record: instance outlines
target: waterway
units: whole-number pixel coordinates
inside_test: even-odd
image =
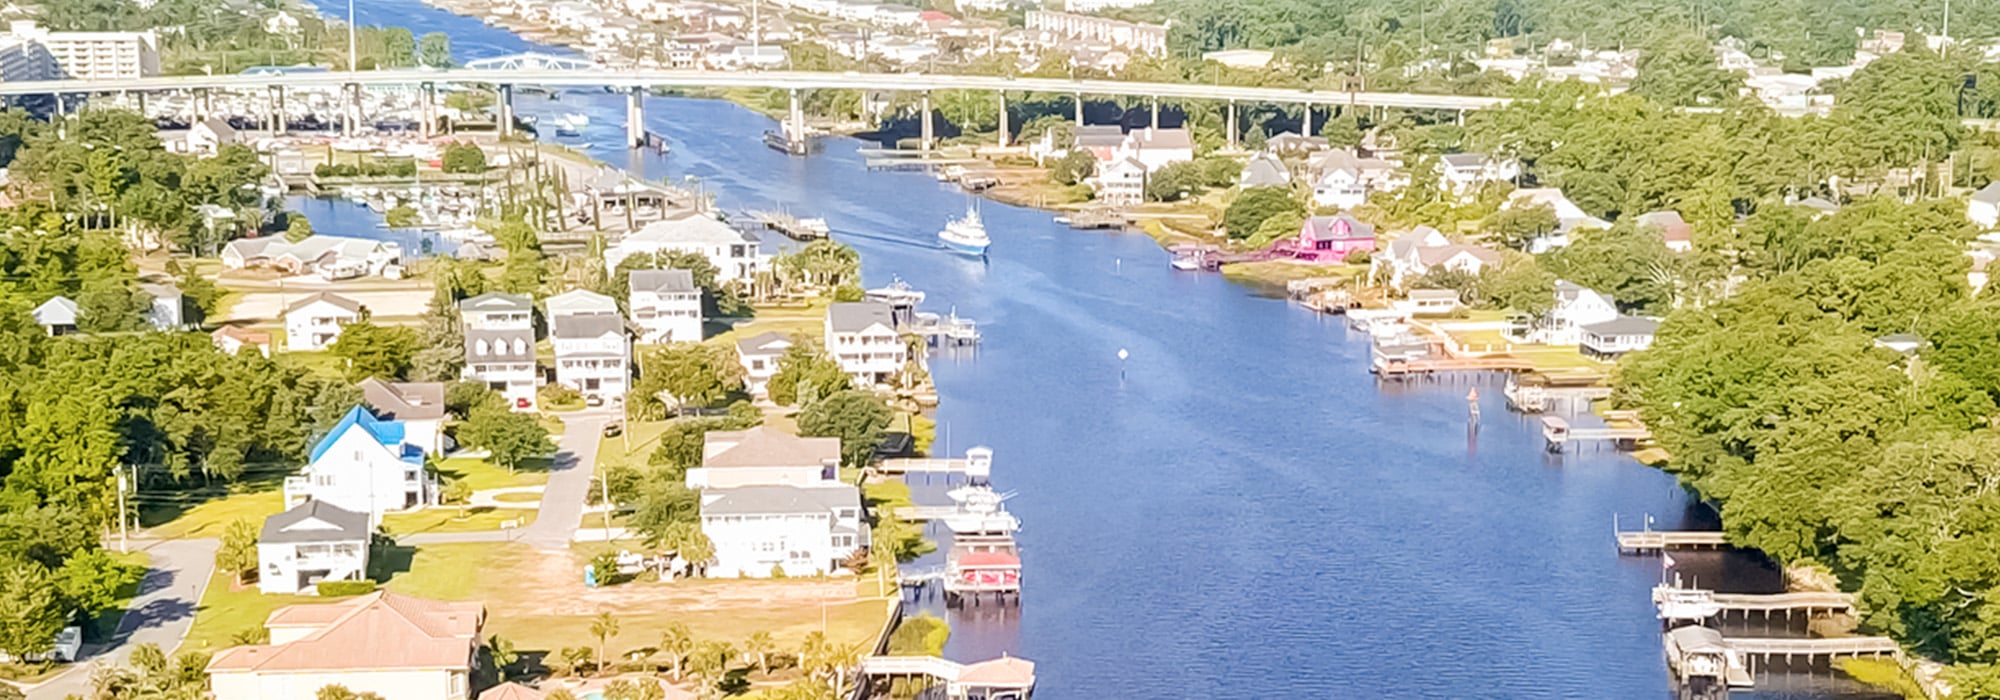
[[[974,353],[934,358],[941,453],[984,443],[996,450],[995,480],[1022,521],[1026,590],[1018,612],[981,608],[954,614],[948,654],[967,661],[1009,652],[1038,662],[1040,698],[1200,697],[1671,698],[1648,591],[1663,575],[1660,558],[1619,557],[1611,539],[1614,516],[1633,527],[1650,514],[1658,528],[1714,526],[1666,475],[1607,449],[1546,456],[1532,420],[1505,411],[1497,379],[1381,384],[1368,373],[1366,341],[1330,319],[1213,276],[1172,271],[1156,244],[1143,236],[1072,232],[1037,210],[980,203],[995,243],[986,262],[955,256],[935,246],[935,231],[973,202],[923,174],[866,172],[853,140],[837,139],[809,159],[789,158],[760,144],[770,120],[723,101],[648,97],[648,127],[672,144],[670,156],[630,153],[622,147],[623,96],[582,92],[516,99],[519,112],[544,118],[581,111],[593,121],[571,145],[654,179],[699,182],[725,209],[778,208],[828,219],[838,239],[860,250],[870,286],[901,278],[930,294],[926,306],[979,320],[985,343]],[[510,33],[406,0],[357,0],[359,20],[449,33],[460,61],[538,48]],[[1769,589],[1778,574],[1746,557],[1677,552],[1680,575],[1729,590]],[[1823,671],[1763,678],[1760,689],[1737,698],[1883,698]],[[365,208],[315,209],[315,227],[360,231],[374,226]],[[1468,429],[1466,393],[1477,387],[1483,421]]]

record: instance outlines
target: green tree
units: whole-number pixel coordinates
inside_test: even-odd
[[[494,666],[499,680],[505,682],[511,674],[515,666],[521,659],[514,643],[510,640],[496,634],[490,636],[485,647]]]
[[[672,676],[677,683],[683,679],[684,665],[688,655],[695,649],[696,641],[689,627],[684,623],[676,621],[669,623],[662,633],[659,649],[661,653],[667,654]]]
[[[705,406],[720,400],[729,392],[740,390],[742,383],[742,367],[728,350],[720,346],[695,343],[678,343],[649,349],[640,360],[640,377],[635,392],[649,401],[663,395],[671,399],[675,409],[687,406]]]
[[[592,620],[589,627],[590,634],[598,640],[598,655],[599,665],[598,672],[602,673],[608,670],[610,659],[607,652],[607,645],[610,638],[618,635],[620,631],[620,625],[618,619],[610,611],[600,611]]]
[[[446,68],[453,65],[451,46],[449,35],[442,32],[430,32],[423,35],[419,40],[417,50],[417,61],[419,65],[436,68]]]
[[[239,585],[244,581],[245,575],[258,569],[257,545],[259,534],[258,525],[247,519],[236,519],[226,527],[216,557],[216,568],[232,574],[232,580]]]
[[[1051,166],[1050,173],[1051,180],[1060,185],[1073,186],[1081,183],[1095,173],[1096,159],[1089,151],[1078,149],[1070,152]]]
[[[1149,174],[1144,185],[1144,195],[1148,200],[1164,202],[1177,201],[1188,197],[1199,196],[1204,190],[1205,175],[1200,165],[1194,161],[1173,163],[1162,167]]]
[[[1735,94],[1740,82],[1738,78],[1720,68],[1708,42],[1700,35],[1681,30],[1663,32],[1644,47],[1637,65],[1637,76],[1631,87],[1632,92],[1662,104],[1674,106],[1692,106],[1713,104]]]
[[[1230,204],[1224,212],[1224,228],[1229,237],[1239,239],[1248,238],[1255,234],[1264,221],[1273,216],[1289,213],[1303,216],[1304,209],[1287,188],[1273,187],[1258,187],[1244,190]]]
[[[16,561],[9,564],[0,564],[0,650],[17,657],[44,653],[52,648],[56,636],[67,622],[67,615],[50,581],[48,572],[41,564],[30,561]]]
[[[665,700],[665,691],[656,679],[642,678],[621,679],[613,682],[604,689],[603,694],[605,700]]]
[[[504,406],[490,403],[475,407],[457,432],[458,440],[469,447],[486,450],[490,462],[508,469],[510,475],[523,462],[529,459],[550,455],[555,451],[548,432],[533,415],[513,412]]]
[[[484,151],[476,144],[465,142],[455,142],[446,146],[440,160],[442,170],[447,173],[460,174],[475,174],[484,173],[488,168],[487,160]]]
[[[767,674],[771,672],[770,661],[770,655],[776,651],[776,644],[769,631],[759,631],[750,635],[743,644],[743,649],[747,659],[753,661],[760,671]]]
[[[315,696],[316,700],[383,700],[380,696],[372,692],[358,692],[351,690],[344,686],[336,684],[320,687]]]
[[[346,361],[346,375],[350,381],[358,381],[372,376],[398,382],[407,377],[419,345],[417,334],[413,329],[399,326],[381,326],[366,320],[344,326],[328,352]]]
[[[792,344],[779,358],[777,371],[767,384],[767,392],[772,401],[784,406],[807,405],[852,387],[852,380],[831,357],[824,354],[817,345],[802,338],[795,337]]]
[[[1518,249],[1525,248],[1532,239],[1554,232],[1560,223],[1552,207],[1545,205],[1501,209],[1485,219],[1484,226],[1501,244]]]
[[[285,238],[290,242],[297,243],[313,235],[313,228],[311,222],[305,215],[294,212],[287,212],[286,220]]]
[[[841,439],[843,466],[864,467],[871,459],[893,417],[892,411],[877,397],[869,392],[847,389],[806,405],[796,418],[801,435],[821,437],[836,437]]]
[[[137,584],[145,572],[144,567],[119,563],[102,549],[86,549],[69,557],[51,574],[61,598],[79,617],[89,618],[111,608],[116,602],[121,588]]]

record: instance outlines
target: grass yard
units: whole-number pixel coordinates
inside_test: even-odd
[[[1533,362],[1537,371],[1546,374],[1608,374],[1614,365],[1584,356],[1573,346],[1517,346],[1508,354]]]
[[[291,364],[299,366],[316,375],[328,378],[345,380],[346,360],[325,351],[301,351],[299,352],[282,352],[274,353],[274,357]],[[284,348],[283,331],[272,331],[272,340],[274,348]]]
[[[525,507],[535,507],[541,500],[543,494],[534,492],[511,492],[494,495],[492,499],[497,502],[512,504],[521,504]]]
[[[187,637],[181,649],[211,651],[232,646],[231,637],[247,630],[260,628],[271,613],[280,608],[297,604],[322,604],[339,600],[312,596],[266,595],[259,592],[254,583],[239,590],[231,590],[231,575],[217,572],[211,579],[198,607]]]
[[[703,342],[731,347],[739,340],[767,332],[805,336],[818,339],[823,335],[825,312],[831,301],[820,297],[804,305],[770,306],[755,306],[756,316],[729,329],[716,334]]]
[[[671,420],[656,421],[638,421],[627,423],[623,435],[601,438],[596,464],[601,468],[611,466],[644,467],[648,458],[656,448],[659,437],[672,424]]]
[[[516,521],[515,527],[525,527],[535,520],[539,511],[533,509],[497,508],[485,506],[464,508],[464,518],[460,518],[460,508],[446,506],[401,513],[393,513],[383,516],[382,530],[396,536],[424,533],[474,532],[500,530],[507,521]]]
[[[535,458],[523,462],[512,473],[483,459],[467,458],[450,458],[439,463],[438,472],[446,481],[467,481],[474,491],[516,487],[545,485],[548,481],[552,460],[548,458]]]
[[[169,539],[200,538],[219,538],[230,523],[240,519],[247,519],[260,526],[265,518],[283,511],[283,495],[281,490],[271,489],[262,491],[232,494],[222,498],[206,501],[184,510],[179,506],[142,504],[139,508],[139,524],[150,536]]]
[[[1258,283],[1280,288],[1290,281],[1318,278],[1353,278],[1365,274],[1368,268],[1363,265],[1318,265],[1279,260],[1227,264],[1222,267],[1222,273],[1226,279],[1237,282]]]

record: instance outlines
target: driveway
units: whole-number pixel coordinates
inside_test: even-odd
[[[151,642],[170,652],[179,646],[189,630],[200,598],[212,575],[219,541],[214,539],[193,540],[137,540],[131,545],[150,554],[149,568],[141,582],[139,592],[122,618],[113,639],[107,644],[87,645],[81,652],[82,658],[66,672],[25,690],[29,700],[60,700],[72,694],[81,697],[87,695],[92,666],[99,664],[119,665],[126,662],[134,646]]]
[[[554,457],[550,478],[543,492],[539,515],[535,521],[523,529],[519,540],[543,549],[567,549],[582,523],[583,511],[591,481],[604,425],[616,416],[612,411],[570,413],[564,415],[565,428],[558,442],[558,451]]]

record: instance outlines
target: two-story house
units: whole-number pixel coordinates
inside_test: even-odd
[[[1581,345],[1585,327],[1612,321],[1620,316],[1612,296],[1589,289],[1564,280],[1555,282],[1555,305],[1538,320],[1526,340],[1551,345]]]
[[[445,450],[445,438],[443,424],[446,416],[445,397],[445,385],[440,382],[388,382],[371,376],[356,385],[362,392],[364,403],[370,407],[378,418],[399,421],[406,425],[404,442],[422,447],[427,454],[441,456]]]
[[[1336,149],[1313,152],[1308,158],[1306,169],[1313,191],[1314,202],[1317,206],[1350,209],[1365,204],[1369,195],[1375,192],[1391,192],[1399,190],[1406,184],[1405,178],[1399,177],[1394,164],[1382,159],[1361,157],[1351,150]]]
[[[746,390],[754,397],[767,396],[769,379],[778,372],[780,358],[793,344],[789,336],[775,332],[767,332],[739,340],[736,344],[738,359],[745,372]]]
[[[1600,359],[1614,359],[1626,353],[1649,349],[1653,342],[1659,325],[1657,321],[1640,317],[1620,315],[1611,320],[1582,326],[1579,350],[1584,355]]]
[[[533,303],[530,297],[493,292],[472,297],[459,302],[466,347],[463,376],[466,380],[484,383],[499,393],[517,410],[532,410],[535,405],[538,374],[536,366]]]
[[[752,486],[834,487],[843,484],[836,478],[842,455],[840,439],[828,437],[802,437],[764,426],[739,431],[712,431],[704,435],[703,465],[688,470],[685,478],[687,487],[694,489],[729,488]]]
[[[379,523],[383,513],[434,505],[438,492],[436,479],[424,470],[424,447],[405,441],[407,427],[400,421],[378,419],[365,408],[357,406],[349,411],[309,452],[309,461],[300,474],[284,479],[285,504],[288,509],[310,501],[325,501],[343,509],[369,514],[372,523]]]
[[[824,333],[827,351],[841,367],[858,383],[871,385],[885,382],[901,371],[908,358],[908,348],[896,330],[890,305],[879,302],[839,302],[831,305],[827,311]]]
[[[704,490],[701,494],[700,515],[702,531],[712,542],[716,556],[706,571],[713,577],[767,577],[780,570],[787,576],[808,576],[833,572],[841,567],[841,562],[868,543],[867,526],[861,521],[861,500],[858,488],[837,482],[833,486],[813,487],[789,486],[745,486]]]
[[[607,269],[615,269],[625,258],[638,254],[657,254],[665,252],[691,252],[701,254],[717,267],[719,278],[724,281],[750,282],[769,265],[770,257],[763,252],[760,241],[752,235],[734,228],[706,213],[684,213],[656,221],[621,239],[605,251]]]
[[[367,565],[372,528],[367,514],[343,509],[327,501],[309,501],[266,519],[257,543],[259,562],[259,591],[268,594],[289,594],[310,593],[320,581],[360,580],[366,576]]]
[[[1453,243],[1434,227],[1421,226],[1391,240],[1386,250],[1377,252],[1371,259],[1371,279],[1386,274],[1389,286],[1401,288],[1413,283],[1419,278],[1434,269],[1450,270],[1476,276],[1487,268],[1502,263],[1502,258],[1499,253],[1483,247]]]
[[[286,348],[291,351],[318,351],[327,349],[336,342],[344,326],[358,322],[365,316],[365,309],[360,303],[348,298],[320,291],[287,307],[283,315],[286,332]]]
[[[1440,183],[1448,191],[1461,198],[1473,197],[1488,183],[1512,180],[1518,173],[1518,166],[1511,161],[1498,161],[1482,153],[1456,153],[1443,155],[1439,162]]]
[[[702,290],[694,284],[691,271],[678,269],[638,270],[630,272],[628,306],[633,322],[640,330],[640,342],[659,344],[677,342],[699,342],[703,337]]]
[[[382,591],[333,603],[286,606],[272,613],[264,620],[270,643],[234,647],[215,653],[206,667],[213,700],[316,700],[321,689],[333,684],[388,700],[469,700],[473,670],[477,667],[486,612],[479,602],[442,602]]]
[[[601,294],[579,289],[551,297],[545,302],[556,365],[556,381],[585,395],[605,400],[622,399],[628,388],[630,344],[623,317],[619,314],[615,300]]]

